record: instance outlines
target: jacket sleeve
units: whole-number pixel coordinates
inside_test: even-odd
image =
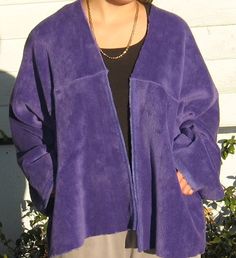
[[[17,162],[29,183],[29,187],[31,199],[36,209],[46,215],[49,215],[48,205],[54,184],[54,175],[56,163],[56,154],[54,146],[54,126],[51,114],[50,89],[50,75],[47,62],[47,53],[42,43],[35,39],[33,31],[28,35],[23,52],[23,56],[17,76],[11,93],[9,107],[9,120],[12,137],[13,142],[16,148],[16,152]]]
[[[177,114],[177,133],[174,138],[173,149],[173,155],[176,169],[180,170],[194,191],[198,191],[203,199],[220,200],[224,197],[224,191],[220,181],[221,156],[220,149],[217,144],[217,136],[219,124],[219,95],[195,40],[189,26],[186,24],[185,44],[184,53],[182,76]]]

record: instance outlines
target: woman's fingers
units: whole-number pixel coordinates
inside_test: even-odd
[[[189,184],[186,184],[185,186],[181,188],[181,189],[183,193],[189,195],[187,194],[191,195],[193,192],[193,191]]]
[[[193,189],[191,187],[188,183],[186,179],[180,171],[178,170],[177,172],[177,176],[181,189],[182,192],[187,195],[191,195],[193,193]]]

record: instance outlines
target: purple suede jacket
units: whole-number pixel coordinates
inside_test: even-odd
[[[139,252],[155,247],[157,255],[166,258],[184,258],[204,252],[206,244],[206,225],[203,206],[203,199],[218,200],[224,198],[224,191],[219,179],[221,163],[220,150],[216,142],[219,123],[219,95],[191,31],[184,19],[173,13],[152,4],[148,21],[148,30],[129,82],[129,98],[132,153],[132,165],[130,166],[108,79],[108,73],[97,44],[88,23],[80,0],[77,0],[64,6],[35,26],[28,35],[24,48],[22,62],[11,95],[9,107],[9,118],[13,141],[17,151],[17,161],[29,183],[31,199],[38,210],[49,217],[48,236],[49,256],[59,255],[82,246],[86,237],[117,232],[135,228],[138,237],[137,242]],[[186,195],[182,193],[176,173],[177,169],[181,171],[194,190],[193,195]],[[55,198],[50,194],[55,187]]]

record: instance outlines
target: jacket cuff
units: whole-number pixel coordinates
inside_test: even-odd
[[[48,206],[50,198],[50,196],[54,186],[54,176],[53,171],[54,173],[55,159],[53,150],[47,152],[45,145],[41,145],[32,149],[20,158],[19,157],[18,163],[23,170],[29,183],[29,187],[30,195],[32,202],[37,210],[44,214],[44,215],[49,216],[51,210]]]
[[[177,169],[184,175],[187,181],[190,185],[194,191],[198,191],[202,199],[216,200],[220,200],[224,198],[224,190],[220,182],[219,176],[220,174],[221,161],[220,150],[218,146],[214,141],[209,139],[206,135],[200,132],[196,132],[193,139],[188,137],[182,133],[177,136],[174,142],[173,151],[173,155],[175,167]]]

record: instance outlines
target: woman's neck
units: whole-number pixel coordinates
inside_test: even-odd
[[[139,5],[139,11],[138,18],[135,31],[132,40],[132,44],[139,42],[144,36],[146,32],[147,26],[147,15],[145,7],[143,4],[136,0],[130,1],[126,0],[127,4],[119,5],[112,3],[108,2],[105,0],[89,0],[92,17],[93,28],[95,32],[95,37],[98,44],[100,48],[117,48],[126,46],[131,34],[134,22],[134,18],[136,10],[136,3],[140,4]],[[88,13],[86,0],[79,0],[82,1],[82,8],[84,9],[86,17],[88,20]],[[117,2],[122,2],[121,0],[119,1]],[[125,0],[122,1],[125,2]]]
[[[89,2],[90,9],[92,10],[93,14],[93,19],[98,22],[101,22],[110,24],[118,20],[125,19],[129,19],[129,17],[133,18],[136,8],[136,1],[138,0],[88,0]],[[82,4],[83,7],[87,14],[87,5],[86,0],[81,0]]]

